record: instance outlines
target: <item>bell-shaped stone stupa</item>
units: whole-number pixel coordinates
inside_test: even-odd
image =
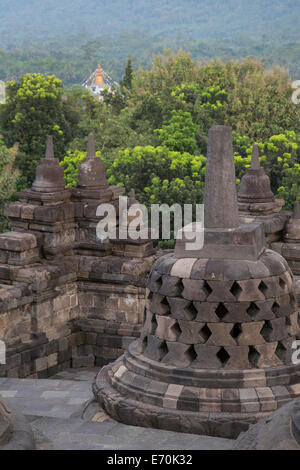
[[[89,134],[88,141],[88,146],[87,155],[81,164],[79,170],[77,184],[77,188],[90,189],[99,189],[108,188],[108,182],[106,176],[105,166],[100,158],[96,156],[94,138],[93,134]]]
[[[175,251],[159,258],[153,266],[148,283],[148,291],[142,332],[139,339],[131,344],[123,356],[100,371],[94,383],[94,393],[98,401],[113,418],[129,424],[232,438],[263,416],[300,394],[299,379],[300,366],[292,363],[293,343],[299,330],[297,305],[292,274],[285,260],[277,253],[265,248],[263,226],[255,223],[239,225],[231,131],[227,126],[214,126],[209,132],[204,204],[204,246],[189,250],[186,236],[177,241]],[[189,226],[183,235],[192,230]]]
[[[241,182],[240,190],[238,194],[238,204],[240,212],[255,215],[265,215],[278,212],[280,211],[284,203],[284,201],[275,198],[270,186],[270,180],[265,171],[260,165],[259,156],[259,150],[257,145],[253,145],[251,167],[247,169],[246,174],[242,177]]]
[[[51,193],[59,191],[63,191],[65,188],[64,174],[63,169],[59,164],[58,159],[54,157],[53,144],[53,140],[52,136],[48,136],[47,141],[46,148],[45,157],[41,159],[40,163],[36,169],[36,175],[35,180],[32,186],[32,191],[43,192],[49,192]]]
[[[293,214],[286,227],[285,236],[284,234],[284,239],[286,243],[292,243],[299,244],[300,240],[300,212],[299,201],[294,202],[294,210]]]

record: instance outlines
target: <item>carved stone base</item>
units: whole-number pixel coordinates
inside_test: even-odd
[[[204,370],[195,370],[194,385],[202,382],[207,382],[207,376],[211,375],[211,384],[214,388],[199,387],[187,385],[193,383],[192,377],[184,377],[184,370],[170,370],[169,382],[163,381],[159,370],[153,371],[153,361],[138,363],[138,358],[135,341],[125,355],[112,364],[102,368],[95,380],[93,390],[96,400],[113,419],[132,425],[227,438],[235,438],[260,419],[293,399],[300,391],[299,385],[282,385],[286,382],[297,380],[300,368],[274,368],[267,370],[236,371],[227,374]],[[157,374],[156,380],[148,378],[151,366],[151,375]],[[140,374],[134,373],[134,368],[140,368]],[[283,383],[279,386],[272,386],[273,383]]]

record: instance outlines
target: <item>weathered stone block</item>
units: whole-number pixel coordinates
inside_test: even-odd
[[[193,306],[195,307],[197,311],[197,315],[195,319],[195,321],[204,322],[218,322],[220,321],[218,316],[216,315],[216,311],[219,305],[219,303],[204,302],[193,302]]]
[[[9,203],[5,204],[5,209],[4,214],[7,216],[5,217],[14,218],[20,218],[21,213],[21,209],[23,206],[21,202],[12,202],[14,203]]]
[[[37,243],[36,238],[33,234],[29,233],[17,232],[8,232],[0,234],[0,250],[6,250],[16,252],[20,252],[27,251],[33,249],[37,247]]]
[[[178,295],[182,292],[183,288],[181,279],[177,277],[173,277],[168,275],[163,275],[162,278],[162,284],[160,288],[159,289],[159,293],[163,295],[170,296],[174,297]]]
[[[160,338],[163,339],[170,341],[176,341],[181,333],[181,331],[176,320],[172,318],[157,315],[155,316],[157,324],[157,327],[153,333]]]
[[[210,346],[198,344],[194,344],[194,348],[197,355],[191,365],[192,368],[207,369],[219,369],[223,366],[217,355],[220,349],[220,346]]]
[[[274,396],[271,389],[268,387],[259,387],[255,389],[260,403],[260,409],[263,413],[264,412],[272,411],[277,409],[277,404]]]
[[[7,263],[10,265],[14,265],[21,266],[39,261],[40,256],[39,249],[40,248],[34,248],[24,251],[8,251],[7,254]]]
[[[210,323],[212,324],[207,324],[208,330],[210,331],[210,335],[207,341],[208,346],[209,345],[220,346],[225,346],[236,345],[236,342],[234,338],[230,334],[234,326],[233,324],[227,323]]]
[[[170,306],[165,296],[155,293],[151,296],[151,300],[148,300],[149,310],[150,308],[151,312],[155,313],[159,315],[168,315],[170,312]]]
[[[189,354],[190,346],[181,343],[175,342],[174,343],[167,341],[167,353],[163,355],[162,359],[161,359],[163,363],[177,367],[186,367],[190,365],[194,358]]]
[[[183,284],[184,288],[182,292],[182,297],[188,300],[198,301],[202,301],[202,302],[206,300],[210,292],[210,288],[206,281],[202,280],[187,279],[183,279]]]
[[[180,259],[176,261],[172,268],[170,272],[171,276],[176,276],[180,278],[190,278],[191,273],[193,266],[195,263],[197,259],[195,258],[183,258],[185,259]]]
[[[264,321],[259,321],[261,322],[242,323],[240,329],[240,330],[235,339],[236,339],[238,345],[242,346],[243,345],[255,345],[265,343],[265,339],[261,336],[261,331],[264,325]]]
[[[93,367],[94,367],[95,359],[94,355],[92,354],[90,354],[86,356],[73,356],[72,359],[72,367],[74,368]]]
[[[34,212],[36,208],[36,205],[30,204],[23,204],[21,208],[21,219],[34,219]]]
[[[197,311],[193,305],[193,303],[187,300],[180,298],[167,297],[167,300],[170,306],[171,314],[172,317],[177,319],[180,320],[194,320],[197,314]]]
[[[48,358],[46,357],[41,357],[35,360],[35,368],[36,372],[39,372],[44,370],[48,368]]]

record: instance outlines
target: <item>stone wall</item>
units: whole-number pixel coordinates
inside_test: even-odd
[[[1,265],[0,270],[1,281],[0,288],[0,325],[1,339],[5,342],[7,349],[7,365],[0,365],[0,376],[19,377],[33,377],[44,378],[68,367],[103,365],[117,358],[134,338],[139,336],[145,304],[145,287],[147,277],[155,256],[138,259],[113,256],[97,257],[71,254],[55,261],[42,260],[38,263],[22,266]]]
[[[72,367],[103,365],[117,358],[134,338],[140,334],[145,301],[145,288],[148,275],[155,258],[151,240],[136,242],[129,240],[103,242],[97,239],[96,228],[100,218],[96,216],[97,207],[102,203],[112,202],[118,211],[119,197],[124,191],[122,187],[108,185],[103,164],[100,159],[95,157],[93,141],[90,135],[88,155],[81,166],[78,178],[80,185],[70,189],[64,187],[62,169],[53,155],[52,140],[48,141],[46,155],[37,168],[36,179],[32,188],[19,192],[19,201],[6,206],[6,214],[10,220],[12,231],[0,235],[0,340],[5,342],[7,350],[6,364],[0,365],[0,376],[43,378],[50,376],[65,368]]]

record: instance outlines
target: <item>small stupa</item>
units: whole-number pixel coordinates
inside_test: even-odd
[[[96,156],[94,137],[93,134],[89,134],[88,138],[88,142],[87,155],[84,159],[80,165],[78,174],[77,187],[82,189],[97,190],[106,189],[109,185],[106,176],[106,172],[105,167],[100,157]],[[99,196],[97,193],[97,197]]]
[[[285,228],[284,233],[283,242],[277,244],[276,248],[280,251],[287,261],[294,274],[298,276],[300,275],[300,212],[299,201],[294,202],[294,210]]]
[[[238,194],[238,205],[240,213],[243,213],[251,215],[266,215],[278,212],[280,211],[284,203],[284,201],[275,198],[270,186],[270,179],[266,174],[264,168],[261,167],[259,157],[259,147],[255,144],[252,150],[252,154],[251,167],[247,169],[245,175],[242,177],[241,182],[240,190]]]
[[[284,237],[284,241],[287,243],[300,243],[300,210],[299,201],[294,202],[294,209],[293,214],[286,227],[286,229]],[[300,250],[300,245],[299,248]]]
[[[47,192],[51,193],[59,191],[63,191],[65,188],[64,172],[62,167],[59,164],[58,159],[54,157],[53,144],[53,136],[48,136],[47,138],[45,156],[40,162],[36,169],[36,174],[35,179],[32,186],[32,191],[41,192]]]
[[[117,420],[128,424],[186,432],[234,438],[263,416],[300,394],[299,381],[300,366],[292,364],[292,345],[299,330],[297,305],[292,274],[284,258],[265,247],[262,224],[241,224],[238,213],[231,129],[225,126],[214,126],[209,131],[204,203],[204,246],[189,250],[186,240],[190,240],[191,225],[184,228],[182,240],[177,240],[175,251],[159,258],[153,265],[148,282],[147,302],[141,335],[116,362],[104,367],[96,377],[93,388],[95,397],[108,414]]]

